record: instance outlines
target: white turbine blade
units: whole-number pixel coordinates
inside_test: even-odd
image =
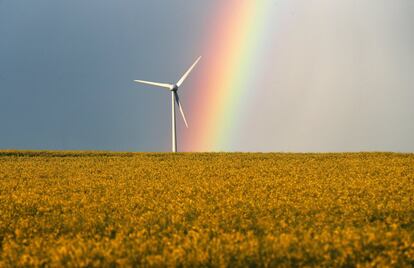
[[[179,97],[176,91],[174,93],[176,102],[179,108],[185,124],[188,129],[188,126],[184,113],[182,106],[179,100]]]
[[[177,85],[179,88],[184,81],[195,66],[201,58],[201,57],[202,56],[198,57],[196,61],[194,63],[187,71],[177,83]]]
[[[134,80],[134,82],[139,83],[146,84],[150,85],[155,86],[166,88],[170,90],[173,86],[173,85],[168,84],[164,83],[160,83],[147,81],[141,80]]]

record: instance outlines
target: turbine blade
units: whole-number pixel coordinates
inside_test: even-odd
[[[175,90],[174,94],[176,102],[179,108],[185,124],[188,129],[188,126],[184,113],[182,106],[179,100],[179,97],[176,91]]]
[[[171,88],[172,90],[173,85],[168,84],[164,83],[160,83],[147,81],[141,80],[134,80],[134,82],[139,83],[146,84],[159,87],[166,88],[170,90]]]
[[[179,88],[184,81],[195,66],[201,58],[201,57],[202,56],[198,57],[196,61],[193,64],[181,78],[177,83],[177,85]]]

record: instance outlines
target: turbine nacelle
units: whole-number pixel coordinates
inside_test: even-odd
[[[176,84],[174,86],[173,84],[171,88],[170,91],[177,92],[178,91],[178,87]]]

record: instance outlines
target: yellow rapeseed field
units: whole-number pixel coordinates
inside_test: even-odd
[[[109,267],[118,266],[163,267],[235,267],[316,266],[331,267],[348,266],[373,267],[390,266],[407,267],[414,266],[414,154],[374,153],[312,154],[265,154],[211,153],[191,154],[72,152],[39,152],[1,151],[0,159],[0,267],[19,266],[77,266]]]

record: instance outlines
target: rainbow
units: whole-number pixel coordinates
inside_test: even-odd
[[[206,45],[201,54],[203,58],[198,67],[198,80],[191,86],[197,89],[197,96],[193,96],[192,106],[189,107],[191,127],[188,131],[182,131],[183,142],[182,147],[184,151],[234,151],[233,145],[237,138],[237,132],[240,131],[241,121],[246,112],[242,107],[250,97],[255,73],[254,67],[263,56],[261,47],[265,41],[265,30],[269,25],[269,5],[274,5],[275,1],[265,0],[256,1],[252,0],[230,0],[220,2],[219,8],[209,26],[211,30],[204,43]]]

